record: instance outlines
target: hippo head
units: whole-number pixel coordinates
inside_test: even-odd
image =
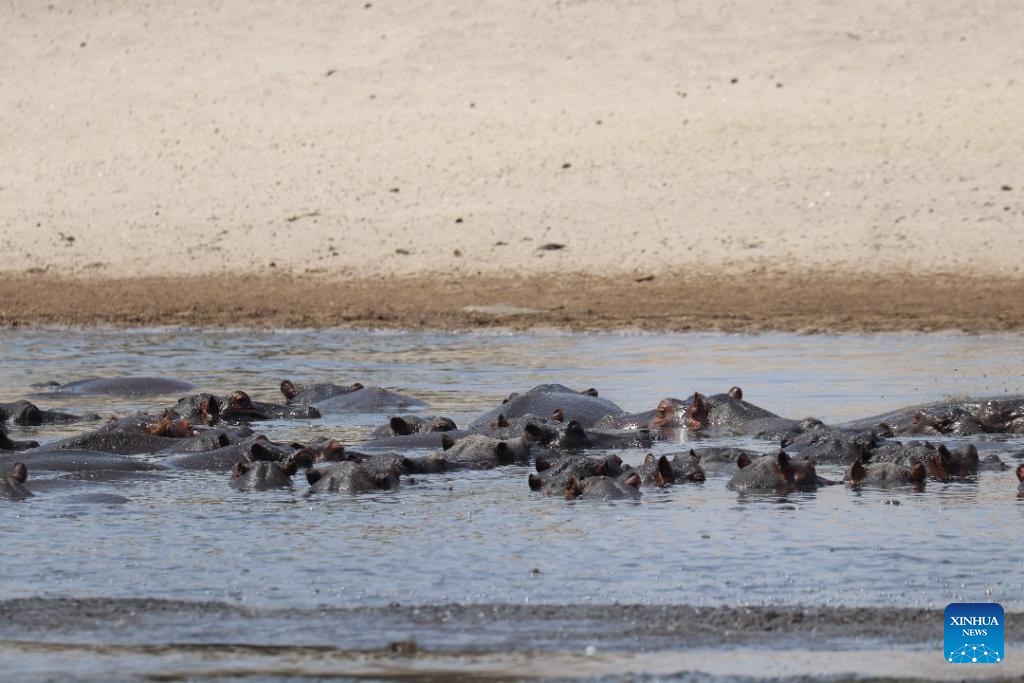
[[[292,381],[288,380],[283,380],[280,385],[280,390],[286,401],[290,401],[298,395],[298,389]]]
[[[192,428],[191,423],[186,419],[181,417],[169,410],[166,410],[160,420],[154,423],[146,424],[143,428],[144,432],[156,436],[161,436],[175,438],[183,438],[194,436],[195,432]]]
[[[700,464],[701,456],[691,448],[688,455],[688,459],[685,463],[674,458],[673,470],[677,481],[681,479],[686,481],[695,482],[702,482],[706,480],[706,475]]]
[[[334,439],[330,439],[320,447],[314,449],[314,461],[318,463],[321,462],[340,462],[348,459],[346,454],[344,445],[340,442]]]
[[[524,437],[528,439],[532,443],[537,443],[544,446],[549,445],[559,434],[558,430],[550,426],[533,422],[528,422],[524,427]]]
[[[743,400],[743,393],[742,389],[738,386],[732,386],[727,393],[729,397],[738,400]]]
[[[564,411],[560,408],[556,408],[552,413],[552,419],[557,422],[565,422],[565,416]]]
[[[431,433],[436,432],[443,432],[456,430],[457,426],[455,422],[449,418],[441,416],[437,417],[433,417],[424,424],[423,431]]]
[[[21,461],[13,464],[10,475],[9,476],[11,480],[19,484],[24,484],[27,479],[27,468]]]
[[[816,488],[819,484],[819,479],[816,472],[815,461],[811,458],[804,457],[797,461],[791,459],[782,451],[780,451],[780,468],[782,467],[781,456],[786,455],[787,460],[789,458],[788,471],[784,470],[797,488]]]
[[[676,401],[672,399],[667,398],[660,400],[656,408],[654,416],[649,423],[650,429],[666,429],[679,428],[683,426],[679,419],[678,412],[678,405]]]
[[[11,421],[17,424],[27,426],[36,426],[42,424],[43,420],[43,416],[42,412],[37,406],[30,402],[26,401],[19,401],[17,410],[11,416]]]
[[[570,420],[564,427],[559,430],[555,439],[559,448],[566,450],[582,450],[593,446],[592,442],[580,422],[576,420]]]
[[[227,396],[223,413],[225,417],[239,418],[268,419],[267,415],[256,407],[246,392],[239,390]]]

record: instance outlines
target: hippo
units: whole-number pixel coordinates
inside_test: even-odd
[[[762,456],[753,460],[741,455],[737,462],[739,469],[728,483],[728,488],[739,491],[773,491],[784,494],[794,490],[812,490],[821,485],[834,483],[817,477],[814,461],[807,459],[793,461],[785,451],[779,450],[776,454]]]
[[[376,428],[370,435],[376,439],[436,432],[445,432],[457,430],[456,423],[449,418],[439,416],[421,417],[410,415],[391,416],[389,424]]]
[[[283,461],[299,449],[270,442],[266,436],[258,435],[228,446],[209,451],[177,453],[168,454],[161,462],[164,466],[174,469],[216,471],[229,471],[238,463],[261,461]]]
[[[886,413],[850,422],[843,426],[858,428],[880,427],[894,434],[949,435],[970,435],[980,433],[1024,433],[1024,396],[1009,396],[973,398],[939,401],[927,404],[902,408]]]
[[[375,386],[366,386],[356,383],[346,387],[330,384],[296,385],[288,379],[281,383],[281,391],[289,405],[305,405],[316,404],[323,412],[360,412],[365,413],[382,412],[398,409],[424,408],[429,406],[422,400]]]
[[[220,410],[220,419],[230,421],[242,421],[284,419],[314,419],[322,417],[319,409],[313,406],[295,405],[283,405],[254,401],[243,391],[235,391],[223,399]]]
[[[308,469],[306,473],[310,486],[306,494],[326,492],[363,493],[394,489],[398,487],[398,477],[392,472],[372,472],[359,463],[347,461],[333,464],[323,469]]]
[[[445,443],[450,443],[471,435],[468,431],[454,430],[454,431],[421,433],[402,436],[380,437],[374,440],[359,444],[359,448],[374,450],[381,450],[438,449],[443,448]]]
[[[630,472],[634,472],[640,476],[642,485],[651,485],[659,487],[663,487],[675,482],[676,475],[671,463],[667,456],[663,455],[657,457],[652,453],[648,453],[644,461],[638,468],[628,470],[625,476],[628,476]]]
[[[24,486],[27,479],[27,468],[22,462],[15,462],[10,469],[9,474],[5,475],[0,475],[0,499],[11,501],[18,501],[23,500],[34,495]]]
[[[428,474],[440,473],[446,471],[447,467],[446,459],[442,456],[415,458],[410,458],[398,453],[356,454],[350,453],[348,460],[360,463],[368,472],[375,473],[381,472],[390,473],[396,476],[405,475]]]
[[[188,382],[161,378],[125,376],[127,377],[93,378],[71,382],[63,385],[53,382],[32,387],[46,390],[36,395],[47,395],[110,396],[131,398],[172,394],[194,390],[195,386]]]
[[[1018,498],[1024,498],[1024,464],[1020,464],[1016,469],[1015,472],[1019,482],[1018,487]]]
[[[742,391],[717,395],[707,396],[695,392],[689,399],[665,398],[660,401],[654,410],[636,414],[605,418],[594,425],[600,429],[643,429],[667,431],[678,430],[712,432],[729,435],[757,434],[761,432],[791,428],[798,421],[784,418],[734,396],[742,396]]]
[[[443,456],[447,469],[489,469],[514,464],[528,464],[531,444],[531,440],[526,436],[516,439],[500,440],[477,434],[472,434],[456,441],[446,439],[443,443]]]
[[[234,489],[241,491],[262,491],[277,488],[290,488],[292,484],[292,477],[300,467],[309,468],[313,465],[313,455],[310,451],[303,449],[293,453],[280,462],[269,460],[258,459],[251,462],[237,462],[233,465],[229,485]]]
[[[0,451],[18,451],[36,448],[39,446],[39,442],[31,440],[21,441],[11,440],[5,431],[0,426]]]
[[[178,439],[148,434],[143,431],[132,431],[101,428],[101,429],[65,439],[45,445],[46,449],[67,449],[95,451],[123,455],[130,455],[161,452],[171,448],[181,440]]]
[[[101,419],[98,415],[93,414],[85,416],[81,416],[57,411],[45,410],[26,400],[20,400],[10,403],[0,403],[0,423],[9,422],[25,426],[36,426],[44,424],[66,424],[83,421]]]
[[[847,469],[844,475],[844,481],[853,486],[867,485],[883,487],[888,487],[912,484],[922,487],[927,474],[925,466],[922,462],[916,462],[908,466],[889,462],[874,462],[865,464],[859,458]]]
[[[640,490],[641,478],[637,473],[633,472],[622,478],[618,478],[606,476],[594,476],[579,480],[572,478],[567,482],[564,491],[564,495],[567,500],[608,500],[623,499],[638,500],[641,496]]]
[[[533,441],[553,451],[566,452],[575,452],[593,449],[609,450],[614,449],[648,448],[652,446],[655,439],[648,429],[611,431],[601,430],[586,430],[577,420],[571,420],[565,423],[555,422],[555,426],[526,422],[523,429]]]
[[[707,478],[701,463],[701,457],[692,449],[684,456],[680,454],[675,454],[669,463],[671,467],[672,471],[667,483],[686,482],[703,482]],[[650,453],[648,459],[654,456]],[[659,464],[659,471],[661,471],[660,462]]]
[[[788,451],[819,462],[845,464],[849,464],[859,459],[866,461],[871,457],[872,450],[882,444],[876,433],[870,430],[860,432],[846,431],[827,427],[817,424],[808,424],[806,431],[796,436],[780,439],[780,445]]]
[[[555,493],[563,494],[570,479],[580,481],[593,476],[605,476],[616,477],[623,473],[622,461],[616,454],[600,459],[573,454],[556,458],[538,457],[535,464],[537,472],[528,475],[528,483],[531,490],[549,494]]]
[[[673,456],[673,462],[678,461],[681,467],[685,467],[694,456],[698,459],[702,469],[719,470],[732,470],[741,457],[751,460],[758,458],[763,454],[752,450],[734,447],[713,446],[709,447],[692,448],[684,453],[668,454]]]
[[[564,419],[575,420],[585,427],[590,427],[603,417],[624,415],[625,411],[615,404],[592,393],[580,393],[559,384],[545,384],[534,387],[522,394],[512,394],[500,405],[475,419],[467,428],[472,432],[488,425],[500,415],[509,420],[526,414],[553,415],[557,409]]]
[[[920,462],[924,465],[928,474],[937,480],[945,480],[951,477],[969,476],[977,471],[979,464],[979,457],[977,449],[974,445],[968,444],[954,452],[949,451],[945,444],[934,445],[928,442],[911,441],[906,443],[888,442],[883,444],[871,451],[870,462],[886,462],[908,467]]]
[[[114,454],[80,449],[66,449],[52,450],[46,448],[20,452],[17,457],[0,455],[0,467],[12,465],[16,462],[23,462],[34,470],[69,472],[97,470],[145,471],[153,471],[165,469],[162,465],[133,459]]]

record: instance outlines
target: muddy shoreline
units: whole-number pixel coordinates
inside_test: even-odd
[[[897,275],[845,275],[814,271],[801,274],[771,273],[668,274],[640,279],[573,274],[514,278],[494,276],[449,277],[445,275],[341,280],[284,275],[217,275],[112,279],[64,278],[45,274],[0,276],[0,324],[8,326],[40,324],[139,326],[325,327],[462,329],[551,327],[572,330],[637,329],[655,331],[721,330],[730,332],[787,331],[803,332],[960,331],[974,333],[1024,330],[1024,279],[992,276],[970,277],[952,273]]]

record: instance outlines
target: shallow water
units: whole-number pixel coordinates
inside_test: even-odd
[[[1024,609],[1024,561],[1018,528],[1024,516],[1012,472],[984,472],[968,482],[929,483],[923,493],[907,489],[853,492],[841,486],[787,496],[741,496],[726,489],[728,473],[710,473],[707,482],[645,492],[641,503],[571,503],[529,492],[526,467],[435,475],[380,495],[303,497],[302,492],[234,493],[223,474],[191,472],[42,493],[26,502],[1,506],[0,525],[12,551],[0,554],[0,600],[29,596],[218,600],[261,607],[298,608],[460,603],[608,603],[846,605],[942,608],[952,601],[998,601],[1009,611]],[[277,400],[280,379],[375,384],[412,392],[461,425],[507,396],[544,381],[582,388],[592,386],[627,410],[647,410],[663,397],[720,392],[737,383],[750,401],[783,415],[841,421],[948,396],[1024,392],[1024,353],[1020,336],[898,335],[541,334],[326,331],[30,329],[0,331],[0,401],[23,397],[33,383],[121,373],[176,377],[220,393],[243,387],[256,398]],[[382,415],[328,415],[318,421],[261,423],[257,429],[274,438],[338,437],[354,443],[387,418]],[[142,402],[88,397],[37,399],[39,406],[118,415],[170,404],[174,396]],[[49,441],[84,429],[73,425],[59,428],[11,428],[12,437]],[[130,499],[123,506],[76,503],[70,498],[85,491],[115,493]],[[987,444],[1010,463],[1024,440]],[[734,438],[720,442],[769,449],[766,443]],[[656,452],[679,451],[691,443],[659,443]],[[821,466],[821,475],[841,479],[840,468]],[[626,462],[638,463],[646,451],[624,452]]]

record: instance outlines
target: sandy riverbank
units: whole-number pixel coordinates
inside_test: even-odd
[[[316,324],[377,319],[392,324],[477,324],[463,307],[496,303],[548,311],[534,322],[595,328],[631,315],[638,326],[900,328],[1020,329],[1021,256],[1024,252],[1024,139],[1017,130],[1024,105],[1024,12],[1011,2],[860,3],[820,2],[586,2],[246,3],[117,3],[99,0],[86,3],[16,3],[4,10],[0,86],[6,102],[0,113],[0,238],[3,317],[7,321],[292,322]],[[236,284],[255,280],[257,295]]]

